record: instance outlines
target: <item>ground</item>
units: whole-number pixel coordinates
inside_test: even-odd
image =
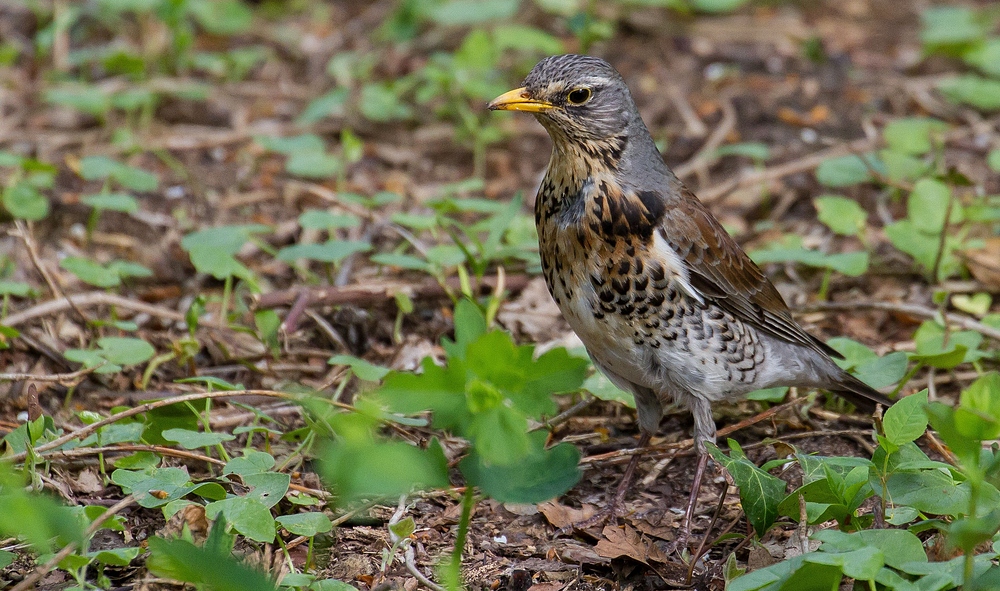
[[[454,50],[466,28],[437,28],[400,45],[382,42],[376,31],[396,12],[396,3],[343,2],[314,7],[272,5],[238,40],[267,48],[270,55],[239,81],[190,72],[152,78],[143,88],[185,84],[190,79],[210,83],[204,98],[169,91],[147,112],[92,114],[45,99],[47,92],[80,68],[69,61],[62,40],[73,50],[93,42],[93,27],[58,34],[48,54],[24,55],[1,69],[0,149],[56,165],[50,212],[44,219],[16,225],[6,213],[0,219],[0,278],[30,284],[34,295],[6,299],[4,324],[21,332],[0,352],[0,368],[8,374],[45,375],[73,373],[82,367],[62,356],[67,349],[88,349],[96,336],[124,336],[111,321],[130,320],[157,352],[178,354],[147,371],[145,365],[62,380],[0,380],[0,435],[41,411],[68,432],[81,426],[78,412],[109,412],[164,396],[201,391],[173,380],[198,374],[261,390],[306,386],[339,393],[341,403],[368,387],[326,360],[338,352],[394,369],[413,369],[425,355],[443,356],[438,342],[452,331],[452,302],[430,273],[374,263],[362,251],[302,273],[272,252],[296,242],[318,242],[319,230],[300,228],[297,217],[309,208],[356,215],[362,224],[338,230],[341,239],[370,242],[372,253],[405,252],[409,233],[391,215],[429,213],[428,201],[448,194],[507,202],[521,191],[526,214],[547,162],[550,142],[539,124],[527,116],[498,119],[503,138],[484,147],[482,163],[452,118],[418,112],[408,119],[373,121],[351,102],[317,121],[295,123],[308,103],[335,87],[328,61],[345,52],[376,55],[369,76],[390,81],[426,66],[434,50]],[[919,34],[922,2],[754,2],[731,13],[694,14],[607,2],[595,17],[618,26],[612,40],[596,41],[588,52],[608,59],[623,75],[666,160],[747,249],[762,248],[782,232],[802,235],[807,244],[837,253],[855,239],[832,236],[817,221],[812,199],[825,192],[813,170],[827,156],[863,153],[880,146],[879,131],[890,119],[927,114],[953,123],[946,159],[986,194],[1000,192],[1000,179],[982,164],[990,145],[996,146],[996,121],[943,101],[932,89],[936,77],[955,68],[948,59],[924,56]],[[793,525],[750,544],[735,488],[719,503],[726,480],[716,467],[702,490],[693,540],[707,538],[706,553],[690,568],[665,548],[676,537],[696,463],[689,447],[690,417],[681,410],[664,417],[653,451],[644,456],[623,515],[604,528],[559,535],[557,530],[604,505],[630,458],[613,452],[634,447],[638,435],[634,412],[617,402],[591,400],[551,429],[550,441],[571,441],[582,449],[582,480],[560,498],[537,506],[477,502],[462,567],[469,589],[559,591],[563,589],[723,589],[727,559],[758,568],[799,551]],[[913,350],[913,330],[924,318],[912,313],[867,307],[865,302],[911,303],[933,309],[932,288],[878,228],[870,233],[881,272],[857,277],[835,275],[826,294],[830,302],[848,302],[842,309],[816,299],[824,274],[773,263],[766,267],[801,323],[823,339],[847,336],[883,353]],[[757,463],[778,457],[777,440],[823,455],[867,455],[872,448],[871,419],[811,392],[795,392],[781,412],[731,433]],[[323,540],[318,573],[364,588],[413,590],[419,583],[400,561],[383,563],[394,506],[363,506]],[[193,266],[181,239],[192,231],[234,224],[264,224],[274,230],[238,248],[238,259],[253,272],[256,285],[236,287],[235,313],[240,325],[254,326],[253,311],[274,310],[285,320],[274,351],[249,332],[218,322],[218,300],[225,283]],[[579,346],[530,264],[509,264],[503,277],[508,292],[496,318],[519,342]],[[427,573],[455,541],[463,482],[456,469],[451,483],[459,488],[410,497],[416,564]],[[81,157],[101,155],[156,173],[157,189],[141,191],[141,206],[133,212],[105,211],[95,219],[80,197],[100,191],[107,181],[81,177]],[[96,455],[53,458],[45,488],[68,502],[111,506],[124,496],[98,472]],[[256,137],[316,133],[345,164],[330,179],[291,172],[280,150],[266,149]],[[275,429],[284,433],[304,425],[299,407],[286,401],[242,396],[211,414],[213,431],[230,431],[253,420],[252,410],[276,418]],[[88,285],[59,265],[66,257],[82,256],[106,263],[116,258],[145,265],[151,275],[105,289]],[[99,535],[91,549],[141,541],[168,526],[160,510],[131,506],[122,509],[127,532]],[[0,38],[14,46],[30,46],[42,25],[37,15],[23,8],[0,7]],[[873,183],[844,188],[878,223],[899,215],[906,205]],[[566,52],[581,48],[563,20],[526,1],[518,18],[562,38]],[[141,561],[105,572],[117,588],[178,588],[144,570]],[[209,313],[195,335],[194,353],[181,363],[185,314],[197,296],[206,295]],[[947,398],[969,379],[960,372],[924,375],[903,393],[921,388],[929,381]],[[757,142],[768,147],[765,165],[741,156],[715,156],[717,147],[734,143]],[[716,409],[720,430],[767,409],[752,401]],[[288,569],[274,546],[246,543],[240,548],[274,572]],[[295,460],[291,482],[311,491],[322,486],[310,462]],[[340,196],[390,191],[404,198],[379,209]],[[155,27],[128,20],[129,42],[158,43]],[[24,556],[2,571],[1,580],[13,585],[33,571]],[[234,42],[224,35],[198,32],[200,50],[224,49]],[[91,70],[95,86],[111,92],[130,78]],[[187,466],[192,475],[207,474],[205,461],[165,453],[170,465]],[[512,89],[525,67],[515,60],[501,60],[504,82]],[[64,588],[72,579],[61,569],[42,578],[38,588]],[[296,442],[269,440],[268,451],[279,459],[295,452]],[[396,292],[410,293],[414,308],[398,324]],[[417,248],[448,241],[447,233],[433,230],[416,238]],[[438,433],[413,427],[406,436],[419,444]],[[76,305],[45,308],[68,294],[83,294]],[[305,543],[289,551],[295,565],[305,562]],[[485,99],[468,100],[474,116],[484,116]],[[448,454],[460,454],[462,441],[443,441]],[[345,128],[361,143],[353,158]],[[561,409],[571,408],[581,397],[560,397]],[[793,468],[780,475],[793,484],[802,479]],[[481,165],[482,183],[455,185],[474,176]],[[491,263],[485,276],[495,283],[498,265]],[[348,509],[330,501],[333,518]],[[245,434],[231,443],[234,451],[247,443]],[[726,530],[741,534],[713,544]]]

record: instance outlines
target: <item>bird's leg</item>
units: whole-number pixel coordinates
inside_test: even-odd
[[[706,452],[700,452],[689,499],[681,531],[678,537],[673,543],[672,551],[679,554],[686,548],[691,531],[691,527],[693,520],[704,473],[706,469],[709,457]]]
[[[560,528],[556,535],[564,535],[576,530],[584,530],[604,523],[617,514],[623,503],[632,481],[641,456],[641,451],[637,451],[633,455],[619,484],[616,488],[613,496],[608,504],[596,514],[585,520]],[[637,445],[640,450],[645,448],[649,443],[652,433],[643,430]]]

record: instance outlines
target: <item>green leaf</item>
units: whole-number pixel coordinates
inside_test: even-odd
[[[919,393],[903,397],[884,412],[883,425],[885,436],[889,441],[898,446],[914,441],[923,435],[927,427],[927,417],[923,409],[927,403],[927,393],[925,389]]]
[[[439,444],[430,446],[426,451],[403,442],[372,442],[365,444],[334,442],[327,443],[320,452],[321,474],[341,498],[348,500],[367,498],[375,499],[394,498],[414,490],[439,488],[448,486],[447,461]]]
[[[476,304],[466,298],[462,298],[456,305],[454,313],[455,342],[442,338],[442,346],[448,354],[449,358],[465,359],[466,350],[471,343],[486,334],[487,328],[486,320],[482,312]]]
[[[309,587],[309,591],[358,591],[355,587],[345,582],[333,579],[327,579],[325,580],[317,581]]]
[[[966,294],[956,294],[951,297],[951,302],[954,307],[962,311],[976,316],[983,317],[988,313],[992,305],[992,296],[988,293],[982,291],[972,295]]]
[[[333,365],[346,365],[350,367],[352,371],[359,379],[375,382],[382,380],[390,371],[388,368],[373,364],[363,359],[351,355],[341,354],[332,357],[328,360],[328,364]]]
[[[855,374],[859,379],[875,389],[879,389],[899,382],[905,375],[909,365],[907,353],[897,351],[880,358],[861,363],[855,368]]]
[[[970,495],[967,483],[957,484],[951,476],[936,470],[927,470],[918,472],[897,472],[890,475],[886,484],[889,496],[894,504],[910,506],[924,513],[935,515],[958,515],[967,510]]]
[[[120,285],[121,279],[118,273],[88,259],[80,257],[67,257],[59,261],[59,266],[65,270],[68,271],[84,282],[97,287],[106,288],[114,287]]]
[[[321,533],[325,533],[332,530],[332,523],[329,517],[320,512],[308,512],[290,515],[286,515],[276,518],[277,523],[292,534],[297,535],[311,537]]]
[[[131,195],[123,193],[99,193],[101,194],[85,195],[81,197],[81,202],[94,208],[100,210],[106,210],[117,211],[127,213],[135,213],[139,208],[138,201]]]
[[[309,209],[302,213],[298,219],[299,224],[302,228],[321,230],[332,230],[336,229],[356,227],[360,226],[360,221],[358,217],[352,214],[340,214],[325,210]]]
[[[1000,78],[1000,38],[996,37],[990,37],[980,43],[975,44],[962,55],[966,63],[975,67],[985,74],[994,78]]]
[[[135,471],[120,469],[115,470],[111,476],[111,481],[121,487],[125,493],[134,495],[138,504],[146,508],[160,507],[175,499],[183,497],[190,492],[193,487],[186,470],[170,467],[168,468],[152,468],[141,471]]]
[[[224,475],[233,473],[243,476],[250,474],[263,473],[274,467],[275,463],[275,459],[271,454],[257,450],[249,449],[244,451],[243,457],[233,458],[226,465],[223,470]]]
[[[109,96],[98,87],[82,84],[68,84],[46,90],[43,95],[46,102],[57,105],[61,105],[73,108],[85,113],[99,117],[104,117],[111,108]]]
[[[922,155],[930,151],[936,144],[941,145],[943,134],[949,128],[948,124],[940,120],[929,118],[905,118],[895,120],[889,123],[884,130],[884,138],[890,149],[899,153],[913,155]]]
[[[502,405],[503,399],[498,397],[497,403],[490,407],[479,410],[473,407],[473,417],[465,432],[480,457],[482,462],[489,465],[495,464],[508,466],[518,463],[530,453],[530,445],[527,433],[527,421],[523,415],[510,408]],[[470,388],[470,406],[473,402],[475,389]]]
[[[937,234],[943,230],[952,194],[950,188],[942,182],[932,178],[922,178],[915,184],[907,202],[908,216],[918,230],[930,233]],[[951,217],[952,222],[957,221],[954,210]]]
[[[802,245],[802,237],[795,235],[787,235],[780,240],[771,243],[764,249],[754,250],[749,253],[751,258],[758,264],[762,264],[778,262],[797,262],[815,267],[831,269],[850,276],[859,276],[867,272],[869,257],[866,251],[826,254],[817,251],[805,249]]]
[[[941,369],[949,369],[965,362],[971,362],[979,359],[983,355],[978,349],[982,343],[983,339],[982,335],[974,331],[953,331],[946,334],[944,327],[931,320],[923,322],[913,336],[916,345],[916,351],[912,358]]]
[[[708,452],[731,474],[740,491],[741,502],[748,519],[758,536],[763,536],[773,523],[778,514],[779,501],[784,498],[786,486],[785,482],[762,470],[747,459],[735,441],[728,439],[732,457],[725,455],[716,445],[707,444]]]
[[[955,103],[967,104],[984,111],[992,111],[1000,109],[1000,81],[988,79],[972,74],[947,78],[938,82],[938,90]]]
[[[153,536],[149,540],[150,556],[146,563],[148,569],[158,576],[206,586],[214,591],[276,591],[275,587],[265,575],[248,567],[232,556],[231,551],[213,547],[208,543],[202,548],[182,539],[168,540]],[[212,532],[225,529],[225,522],[214,524]]]
[[[205,506],[206,516],[214,521],[221,514],[225,515],[226,521],[230,522],[237,532],[252,540],[263,543],[269,543],[274,541],[275,531],[275,523],[268,506],[256,498],[238,496],[210,503]]]
[[[964,407],[982,414],[985,418],[1000,423],[1000,374],[994,371],[979,377],[967,388],[960,393],[960,407]],[[992,439],[998,436],[994,435],[983,439]]]
[[[982,21],[971,8],[958,6],[935,6],[924,9],[921,13],[923,28],[921,32],[921,38],[924,44],[932,47],[954,45],[968,43],[976,40],[985,34],[985,27]]]
[[[244,483],[252,489],[245,496],[256,499],[269,508],[277,504],[287,492],[290,484],[290,474],[268,471],[266,472],[250,473],[242,475]]]
[[[0,569],[4,569],[14,562],[17,558],[19,556],[15,553],[4,550],[0,550]]]
[[[255,136],[254,140],[266,150],[288,155],[300,152],[324,152],[326,148],[325,142],[318,136],[314,134],[301,134],[303,135],[285,137]]]
[[[848,198],[834,195],[824,195],[814,199],[814,204],[817,210],[819,221],[826,225],[835,233],[847,236],[858,236],[864,228],[867,221],[867,212],[853,200]]]
[[[622,390],[615,385],[600,371],[594,371],[591,376],[584,381],[582,388],[602,400],[619,402],[630,408],[635,408],[635,402],[632,394]]]
[[[266,232],[271,229],[267,226],[252,224],[244,225],[223,226],[194,232],[185,236],[181,242],[182,248],[188,251],[193,265],[200,272],[210,274],[220,280],[233,276],[252,280],[253,273],[233,257],[250,238],[254,234]]]
[[[493,27],[493,40],[498,50],[515,49],[521,51],[532,51],[547,55],[552,55],[564,53],[564,44],[560,38],[538,28],[515,24],[500,24]]]
[[[995,172],[1000,172],[1000,149],[994,149],[989,152],[987,160],[989,167]]]
[[[858,580],[872,581],[884,565],[884,556],[880,549],[870,546],[866,546],[857,550],[839,553],[817,552],[812,552],[804,555],[805,562],[839,567],[846,577]]]
[[[320,262],[336,264],[342,261],[352,254],[371,250],[371,245],[365,241],[343,240],[330,240],[321,244],[297,244],[285,247],[279,250],[277,256],[279,260],[290,262],[300,259],[306,259]]]
[[[87,552],[87,557],[93,558],[99,563],[107,565],[122,567],[128,566],[139,554],[140,548],[136,547],[125,547],[123,548],[114,548],[91,552]]]
[[[689,0],[691,5],[696,11],[713,14],[728,13],[734,11],[748,2],[748,0]]]
[[[872,180],[871,169],[879,170],[880,167],[878,161],[874,155],[868,153],[863,161],[858,155],[849,155],[825,160],[819,165],[816,171],[817,180],[823,185],[831,187],[844,187],[866,182]]]
[[[25,481],[23,476],[15,474],[6,462],[0,464],[0,535],[22,539],[30,544],[34,551],[40,553],[49,552],[70,542],[80,543],[84,541],[83,532],[87,525],[82,518],[82,513],[74,512],[57,502],[50,496],[27,492],[25,488]]]
[[[487,465],[475,451],[460,462],[459,467],[468,482],[478,487],[489,497],[505,503],[534,504],[557,497],[570,489],[579,481],[581,474],[578,467],[580,457],[579,450],[573,445],[562,443],[548,449],[543,449],[545,432],[536,432],[531,434],[533,445],[537,451],[513,465]]]
[[[145,362],[152,358],[156,352],[152,345],[140,338],[128,337],[102,337],[97,342],[102,356],[112,363],[124,366],[134,365]]]
[[[349,88],[345,87],[337,88],[310,101],[296,120],[297,124],[305,126],[314,124],[329,116],[335,116],[342,115],[344,111],[344,107],[350,95]]]
[[[520,0],[495,0],[485,3],[474,0],[448,0],[433,6],[429,11],[429,17],[441,26],[461,26],[474,25],[496,20],[507,20],[516,14]]]
[[[43,219],[48,215],[50,207],[48,198],[43,195],[34,186],[22,180],[6,188],[3,192],[2,202],[5,209],[15,218],[35,221]]]
[[[253,14],[249,7],[238,0],[213,0],[215,1],[195,2],[186,6],[199,25],[209,32],[218,35],[229,36],[247,32],[251,27],[253,19]]]
[[[390,83],[383,82],[381,83],[368,83],[362,87],[359,105],[362,115],[367,119],[378,122],[385,122],[409,118],[412,113],[410,107],[402,103]]]
[[[759,142],[744,142],[742,143],[730,144],[719,147],[715,152],[716,156],[721,157],[731,155],[747,157],[759,163],[765,162],[771,158],[771,153],[770,148],[767,144]],[[738,0],[741,2],[746,0]]]
[[[217,445],[227,441],[233,441],[235,437],[227,433],[200,432],[184,429],[175,428],[162,431],[162,436],[169,441],[175,442],[185,449],[197,449]]]
[[[769,388],[752,391],[746,395],[746,399],[751,400],[768,402],[773,403],[778,403],[784,400],[789,388],[787,387],[772,387],[774,388]]]
[[[343,170],[343,163],[337,156],[323,151],[296,151],[289,155],[284,168],[289,174],[312,179],[324,179],[334,177]]]

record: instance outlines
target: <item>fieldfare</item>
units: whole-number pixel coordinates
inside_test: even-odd
[[[531,71],[522,86],[490,101],[488,108],[532,113],[550,135],[554,148],[534,206],[543,276],[564,317],[583,341],[596,367],[619,387],[634,394],[642,448],[657,429],[665,404],[672,400],[686,406],[693,415],[698,464],[678,549],[686,543],[707,458],[705,442],[715,442],[716,428],[711,411],[712,402],[737,399],[754,390],[781,385],[826,389],[868,407],[890,404],[884,396],[839,367],[831,358],[840,354],[799,326],[777,290],[709,211],[665,165],[620,74],[604,60],[588,56],[566,55],[543,58]],[[638,461],[634,455],[608,511],[613,512],[623,499]]]

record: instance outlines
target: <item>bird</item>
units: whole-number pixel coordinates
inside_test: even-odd
[[[544,283],[568,323],[583,342],[594,365],[618,387],[633,394],[640,433],[639,448],[644,448],[657,430],[667,404],[686,406],[693,418],[693,435],[698,461],[678,545],[686,545],[708,456],[705,445],[716,440],[712,403],[737,400],[753,390],[781,386],[825,389],[866,408],[891,404],[886,397],[834,363],[840,354],[797,324],[778,290],[706,207],[665,164],[622,76],[605,59],[570,54],[546,57],[535,65],[520,87],[500,95],[487,105],[488,109],[531,113],[547,131],[552,143],[551,156],[533,207]],[[609,507],[612,515],[625,498],[638,462],[638,453],[631,460]],[[584,524],[593,525],[608,518],[600,514]]]

